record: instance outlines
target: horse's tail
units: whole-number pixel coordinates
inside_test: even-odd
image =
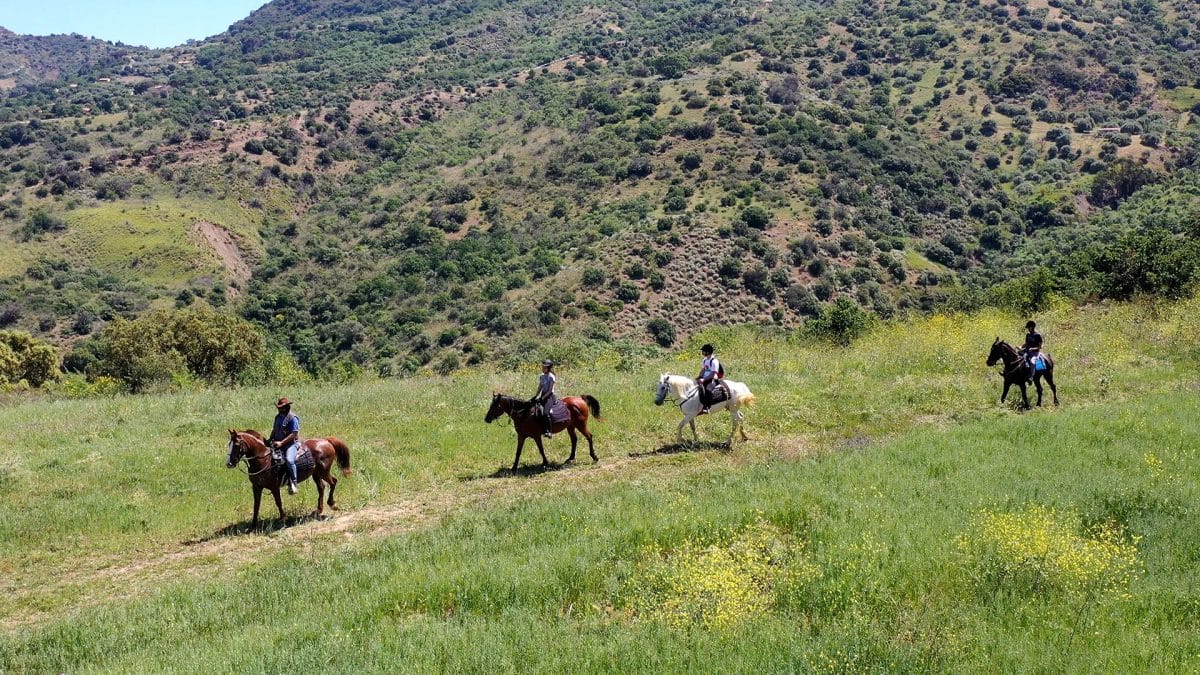
[[[581,396],[586,402],[596,420],[602,421],[600,404],[597,399],[590,395]]]
[[[350,458],[349,450],[345,442],[335,437],[328,437],[326,440],[334,447],[336,455],[337,462],[344,476],[348,476],[351,473]]]
[[[751,392],[747,391],[745,395],[738,398],[738,404],[745,406],[750,406],[756,403],[756,396]]]

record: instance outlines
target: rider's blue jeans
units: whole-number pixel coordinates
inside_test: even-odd
[[[298,481],[298,475],[296,462],[299,443],[297,442],[289,446],[286,451],[285,456],[286,461],[292,482]]]

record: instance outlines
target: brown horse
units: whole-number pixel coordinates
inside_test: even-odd
[[[1031,409],[1027,391],[1027,381],[1032,380],[1038,392],[1037,405],[1042,406],[1043,388],[1040,381],[1044,377],[1052,391],[1054,404],[1058,405],[1057,391],[1053,378],[1054,362],[1048,353],[1042,350],[1041,355],[1045,362],[1045,370],[1038,371],[1025,361],[1015,348],[997,337],[991,348],[986,364],[990,367],[1001,361],[1004,365],[1001,404],[1005,402],[1011,386],[1015,384],[1019,385],[1021,391],[1024,409]]]
[[[503,414],[507,414],[512,421],[518,436],[515,458],[512,467],[513,472],[517,471],[524,443],[527,438],[533,438],[541,455],[544,468],[549,466],[542,442],[542,429],[535,406],[526,400],[494,393],[491,405],[484,419],[489,424]],[[571,438],[571,452],[567,464],[575,460],[578,439],[577,430],[588,440],[590,455],[594,462],[599,461],[593,446],[593,437],[588,428],[589,408],[598,420],[602,419],[598,400],[588,394],[582,397],[566,397],[559,400],[567,407],[570,414],[569,421],[554,423],[551,430],[553,434],[566,430]]]
[[[229,453],[226,467],[232,468],[243,460],[247,466],[247,474],[253,488],[254,502],[251,529],[257,528],[262,491],[266,489],[271,491],[280,514],[280,520],[284,518],[280,491],[286,479],[286,468],[282,472],[274,462],[262,435],[252,430],[241,432],[230,429]],[[311,476],[318,492],[316,515],[323,515],[324,488],[329,485],[328,506],[335,511],[334,491],[338,480],[330,473],[335,458],[344,476],[351,474],[349,449],[344,442],[336,437],[303,440],[302,446],[308,450],[313,461],[312,469],[299,472],[298,482],[302,482]]]

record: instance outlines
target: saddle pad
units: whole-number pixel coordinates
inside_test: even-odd
[[[556,424],[569,422],[570,418],[570,413],[568,407],[561,400],[557,400],[551,407],[549,412],[552,423]]]
[[[711,391],[711,403],[718,403],[726,401],[729,397],[729,393],[727,387],[722,383],[714,385]]]
[[[315,465],[313,458],[308,448],[302,446],[298,450],[296,459],[297,473],[300,475],[305,475],[311,472]]]

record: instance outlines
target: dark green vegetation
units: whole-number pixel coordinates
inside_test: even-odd
[[[1128,304],[1053,312],[1044,319],[1058,362],[1065,407],[1020,414],[994,408],[1000,379],[981,365],[992,336],[1023,317],[993,312],[875,328],[845,349],[807,348],[741,330],[702,335],[731,356],[760,399],[747,418],[752,440],[731,452],[667,447],[678,412],[650,404],[656,374],[679,365],[665,360],[615,370],[605,358],[559,375],[570,391],[596,394],[608,420],[595,426],[602,462],[514,476],[495,470],[511,457],[512,430],[482,423],[490,388],[531,386],[532,372],[392,379],[347,387],[309,386],[292,389],[308,431],[347,438],[356,472],[338,486],[343,511],[332,519],[246,534],[250,496],[244,475],[221,468],[225,426],[262,426],[275,390],[244,389],[68,401],[27,401],[0,416],[0,434],[24,440],[0,449],[0,569],[0,670],[9,672],[313,670],[447,672],[1192,672],[1200,665],[1200,600],[1196,586],[1200,406],[1195,395],[1200,302],[1173,305]],[[703,438],[723,436],[727,418],[701,419]],[[292,517],[312,508],[309,486],[287,505]],[[561,437],[549,446],[552,459],[566,456]]]
[[[1187,0],[890,0],[886,2],[547,2],[313,2],[273,2],[210,41],[166,51],[105,48],[35,82],[11,82],[0,104],[0,322],[96,353],[86,341],[108,321],[199,299],[247,318],[311,373],[451,371],[476,362],[526,357],[534,344],[559,338],[567,352],[614,340],[670,346],[711,323],[776,323],[846,340],[878,317],[987,303],[1038,310],[1056,293],[1074,299],[1186,293],[1195,278],[1200,181],[1195,172],[1200,70],[1197,7]],[[10,55],[50,49],[35,40],[7,36],[0,49]]]

